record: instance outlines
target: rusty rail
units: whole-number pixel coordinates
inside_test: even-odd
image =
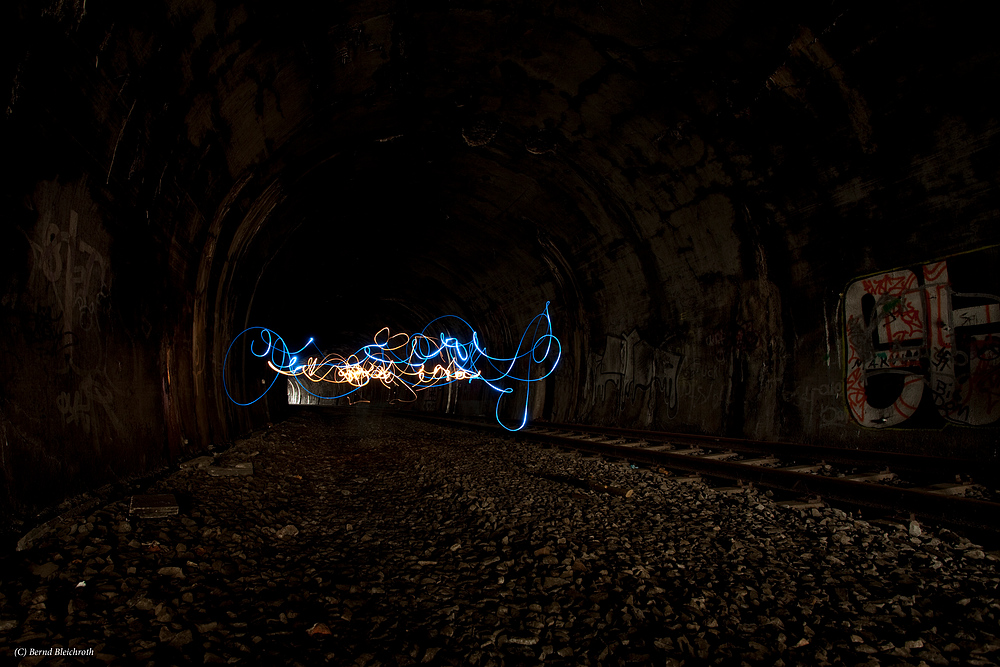
[[[992,481],[1000,479],[1000,462],[869,450],[853,449],[801,443],[779,442],[697,434],[664,432],[638,429],[546,422],[533,425],[537,427],[646,440],[651,443],[697,443],[706,447],[721,448],[743,453],[766,453],[786,460],[795,459],[810,460],[842,465],[888,467],[896,471],[931,472],[939,476],[943,474],[962,474],[975,475]]]
[[[518,432],[517,436],[535,441],[633,462],[673,469],[809,496],[818,496],[827,501],[838,502],[888,513],[914,517],[945,526],[983,531],[1000,540],[1000,503],[899,487],[694,456],[665,450],[580,439],[558,434],[538,432],[541,428],[643,440],[648,444],[698,441],[707,448],[749,452],[764,452],[784,458],[821,460],[852,465],[888,465],[903,469],[935,470],[947,474],[975,470],[979,462],[893,453],[846,450],[829,447],[760,442],[684,434],[668,434],[641,430],[544,423],[534,429]],[[498,432],[500,428],[485,423],[414,413],[401,413],[408,417],[451,426],[467,426]]]

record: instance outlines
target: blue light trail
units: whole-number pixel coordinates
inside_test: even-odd
[[[325,401],[350,396],[375,379],[387,388],[403,388],[410,394],[402,402],[414,402],[419,391],[454,383],[480,381],[496,393],[495,415],[499,424],[509,431],[521,430],[528,422],[531,385],[551,376],[561,357],[561,343],[553,333],[548,301],[543,311],[534,317],[523,333],[512,357],[497,357],[489,355],[481,344],[478,332],[461,317],[451,315],[435,318],[417,334],[391,333],[384,327],[374,336],[373,343],[362,347],[347,357],[323,353],[311,337],[299,350],[292,351],[278,333],[263,327],[248,327],[234,339],[227,350],[224,363],[223,384],[228,397],[237,405],[248,406],[261,399],[282,375],[292,379],[305,392]],[[275,374],[267,388],[253,400],[242,402],[233,397],[226,380],[229,358],[235,344],[245,335],[253,335],[248,349],[254,357],[264,360]],[[513,427],[506,425],[501,415],[501,402],[514,392],[517,385],[524,385],[524,402],[519,423]],[[309,390],[302,379],[312,382],[327,382],[341,386],[336,396],[322,396]],[[310,347],[316,351],[316,355],[299,359]]]

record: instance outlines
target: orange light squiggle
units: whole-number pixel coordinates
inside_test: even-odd
[[[251,343],[251,353],[260,358],[268,357],[267,366],[277,374],[268,389],[280,375],[292,378],[305,392],[322,399],[334,399],[349,395],[375,380],[389,388],[405,388],[410,394],[404,402],[416,400],[419,391],[459,381],[481,380],[499,394],[496,411],[498,421],[509,430],[521,429],[527,423],[529,390],[525,394],[523,419],[517,428],[507,427],[500,418],[500,399],[514,391],[509,383],[518,381],[528,386],[549,376],[558,364],[561,354],[561,344],[553,334],[547,303],[544,311],[536,316],[523,335],[514,356],[509,358],[491,357],[480,346],[477,332],[460,317],[448,316],[435,319],[419,334],[391,333],[385,326],[373,338],[373,343],[346,357],[334,354],[310,357],[302,364],[297,356],[313,343],[312,339],[296,352],[291,352],[280,336],[266,328],[252,327],[242,332],[259,331],[260,341],[267,347],[259,354]],[[345,390],[336,396],[321,396],[310,391],[302,384],[302,379],[315,383],[325,382],[343,385]],[[531,366],[546,366],[550,360],[552,365],[541,375],[532,378]],[[463,341],[448,331],[465,329],[471,334]],[[436,322],[442,330],[435,338],[426,333]],[[229,392],[228,385],[224,385],[231,399],[239,405],[250,405],[264,395],[245,404],[235,400]],[[515,366],[527,366],[524,375],[515,373]]]

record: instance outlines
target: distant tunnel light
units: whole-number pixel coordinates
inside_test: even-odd
[[[320,399],[315,395],[303,389],[300,383],[295,378],[289,377],[286,382],[287,390],[287,403],[290,405],[316,405],[320,404]]]
[[[418,334],[392,333],[385,327],[375,335],[373,344],[366,345],[347,357],[323,353],[311,337],[300,350],[291,351],[279,335],[265,327],[250,327],[239,334],[229,346],[223,368],[224,387],[230,399],[238,405],[247,406],[262,398],[280,376],[286,377],[288,403],[292,405],[317,404],[353,394],[375,379],[386,387],[404,390],[405,398],[391,401],[413,402],[422,390],[463,381],[481,381],[498,393],[495,413],[498,423],[509,430],[520,430],[527,422],[531,384],[547,378],[556,368],[561,357],[561,342],[553,334],[548,301],[542,312],[534,317],[525,330],[512,357],[506,358],[489,356],[480,344],[478,333],[462,317],[444,316],[434,319]],[[233,397],[226,380],[229,358],[234,344],[249,332],[257,332],[258,337],[249,343],[252,356],[267,360],[267,365],[275,374],[265,390],[253,400],[242,402]],[[519,384],[524,386],[524,408],[520,422],[513,427],[506,425],[500,415],[501,401]],[[334,388],[332,397],[311,391],[305,384],[330,383]],[[299,357],[310,345],[320,356]]]

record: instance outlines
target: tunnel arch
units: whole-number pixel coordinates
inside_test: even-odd
[[[746,3],[625,3],[612,13],[599,4],[524,3],[411,5],[365,1],[307,10],[293,3],[250,5],[166,0],[155,5],[58,3],[43,9],[21,2],[8,8],[5,72],[10,88],[3,137],[16,172],[4,187],[3,273],[0,402],[6,506],[23,510],[94,482],[127,477],[260,427],[281,415],[281,399],[242,410],[223,399],[220,363],[236,331],[299,306],[294,279],[317,283],[325,276],[298,266],[291,248],[328,237],[363,239],[373,209],[391,226],[393,269],[323,303],[329,308],[382,305],[401,329],[450,311],[480,322],[489,337],[506,346],[546,300],[565,345],[564,365],[538,399],[546,418],[936,452],[944,425],[929,393],[898,431],[872,429],[851,419],[851,377],[847,291],[858,279],[947,262],[957,292],[997,293],[989,267],[1000,237],[996,222],[996,115],[981,93],[996,83],[998,53],[968,10],[929,3],[762,10]],[[995,458],[987,423],[944,431],[947,448]],[[372,313],[330,329],[334,347],[371,333]],[[397,219],[406,216],[433,230],[422,261],[406,254],[417,236]],[[32,489],[21,471],[31,469],[53,482]],[[35,368],[53,369],[43,379],[29,381]],[[53,277],[56,256],[70,272]],[[352,259],[345,270],[359,274],[366,268]]]

